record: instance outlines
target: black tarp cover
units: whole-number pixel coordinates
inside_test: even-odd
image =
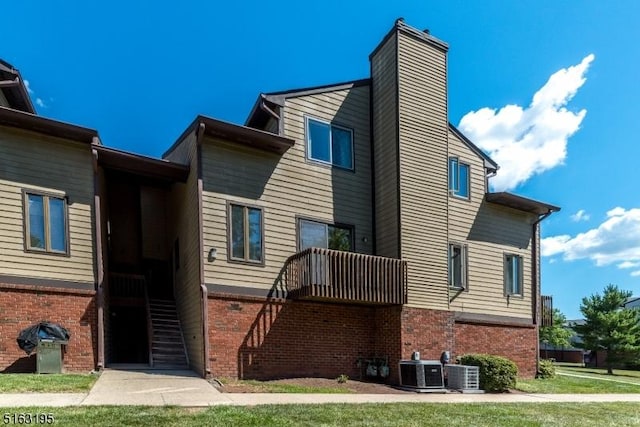
[[[60,342],[64,341],[65,343],[69,340],[70,336],[69,332],[59,324],[47,322],[40,322],[21,331],[17,339],[18,346],[29,355],[37,346],[40,339],[48,339]]]

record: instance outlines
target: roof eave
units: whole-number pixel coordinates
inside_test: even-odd
[[[93,145],[98,154],[98,163],[104,167],[115,170],[159,180],[167,182],[186,182],[189,174],[189,166],[170,162],[170,161],[158,159],[124,151],[98,145]]]
[[[5,107],[0,107],[0,125],[2,125],[36,132],[47,135],[71,140],[86,143],[92,143],[99,133],[95,130],[38,116],[34,114],[21,111]]]
[[[485,199],[487,202],[496,204],[529,213],[540,215],[550,214],[561,210],[561,208],[556,206],[510,193],[506,192],[497,192],[495,193],[485,193]]]
[[[492,172],[496,172],[499,168],[499,165],[492,159],[481,149],[469,139],[458,129],[453,124],[449,122],[449,129],[465,144],[480,157],[484,160],[484,167]]]

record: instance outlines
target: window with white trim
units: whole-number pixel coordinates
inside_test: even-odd
[[[461,163],[457,157],[449,157],[449,190],[452,195],[462,198],[469,199],[470,197],[470,166],[467,164]]]
[[[67,202],[65,197],[24,190],[24,198],[25,246],[26,250],[62,255],[69,255],[68,228],[68,221]]]
[[[345,169],[354,169],[353,143],[353,130],[327,122],[306,117],[307,157],[311,160],[333,165]]]
[[[448,254],[449,260],[448,266],[449,280],[449,286],[455,289],[468,290],[467,253],[467,245],[464,245],[450,242]]]
[[[508,296],[512,295],[523,296],[523,260],[522,256],[511,254],[505,254],[504,259],[504,277],[505,295]]]

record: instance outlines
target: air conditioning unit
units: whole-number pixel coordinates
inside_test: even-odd
[[[447,387],[451,389],[464,390],[479,390],[479,367],[473,366],[450,364],[446,364],[445,368],[447,375]]]
[[[442,365],[438,360],[405,360],[399,362],[400,386],[414,389],[417,391],[425,390],[444,389],[444,381]]]

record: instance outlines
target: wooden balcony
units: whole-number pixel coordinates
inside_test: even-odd
[[[405,304],[407,300],[407,262],[402,260],[342,251],[314,248],[309,248],[292,256],[287,260],[283,277],[288,293],[292,298],[305,299],[344,301],[372,304]]]
[[[553,326],[553,309],[552,296],[548,296],[542,295],[541,298],[541,320],[540,327],[548,327]]]

